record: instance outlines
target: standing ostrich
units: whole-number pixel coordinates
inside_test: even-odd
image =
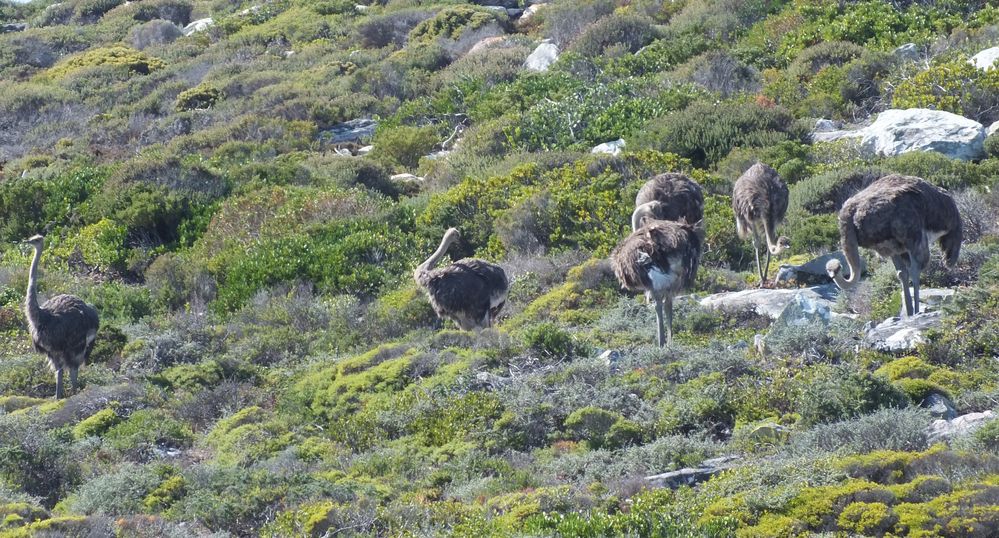
[[[737,179],[733,190],[732,203],[736,221],[737,234],[743,240],[751,236],[759,275],[761,279],[760,288],[765,284],[772,255],[776,255],[790,246],[789,238],[785,237],[776,237],[776,227],[784,218],[788,205],[789,193],[788,188],[774,169],[758,161]],[[767,243],[766,265],[761,264],[758,244],[761,227]]]
[[[36,235],[25,241],[36,249],[30,267],[25,303],[25,312],[29,325],[30,334],[36,351],[46,354],[51,368],[55,371],[56,381],[56,399],[64,398],[63,375],[65,369],[69,369],[71,386],[75,392],[78,387],[78,370],[88,359],[94,343],[99,324],[98,312],[78,297],[70,295],[57,295],[39,306],[37,293],[38,267],[43,250],[44,236]]]
[[[697,223],[702,220],[704,203],[702,190],[699,184],[683,174],[677,173],[666,173],[655,176],[645,183],[636,196],[636,210],[632,216],[633,232],[641,226],[643,219],[650,218],[657,220],[679,221],[683,220],[689,223]]]
[[[838,259],[830,260],[826,266],[826,271],[840,289],[853,288],[860,280],[861,262],[858,246],[873,249],[882,257],[892,259],[901,286],[904,316],[919,314],[919,274],[929,261],[929,244],[938,239],[947,266],[952,267],[958,260],[962,238],[962,221],[956,204],[949,194],[917,177],[893,174],[880,178],[846,201],[839,213],[839,223],[842,247],[850,272],[850,279],[841,276],[842,265]],[[909,283],[913,288],[910,296]]]
[[[695,226],[682,222],[654,220],[647,223],[632,233],[619,244],[610,255],[613,270],[622,287],[631,291],[644,291],[647,297],[655,300],[657,321],[657,338],[660,347],[672,345],[672,311],[673,297],[681,290],[689,287],[694,281],[702,249],[702,239]],[[666,329],[664,338],[664,301],[666,316]]]
[[[440,318],[449,318],[456,322],[462,330],[488,328],[494,323],[505,303],[509,288],[509,283],[506,273],[500,266],[480,259],[466,258],[441,268],[434,268],[453,242],[461,237],[457,229],[451,228],[446,231],[438,248],[429,258],[415,269],[414,278],[418,285],[426,290],[432,307]]]

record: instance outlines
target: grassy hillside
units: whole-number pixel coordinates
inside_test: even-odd
[[[934,418],[921,404],[931,394],[946,395],[961,414],[999,407],[999,137],[986,139],[987,158],[965,163],[929,151],[871,158],[847,142],[811,143],[816,118],[859,124],[888,108],[935,108],[989,124],[999,119],[999,70],[977,70],[967,59],[999,42],[999,10],[981,1],[554,0],[550,3],[425,1],[35,0],[26,4],[1,1],[0,65],[0,536],[789,536],[793,535],[992,536],[999,534],[999,420],[949,444],[931,444],[924,430]],[[894,356],[861,346],[865,323],[898,315],[900,300],[893,267],[871,256],[863,285],[836,303],[845,317],[769,333],[771,320],[750,312],[723,313],[678,299],[673,350],[657,349],[652,307],[620,290],[605,257],[629,231],[634,194],[648,177],[666,171],[685,171],[706,189],[706,249],[693,293],[700,296],[756,286],[752,245],[737,239],[729,196],[734,180],[757,159],[775,167],[791,188],[784,233],[793,245],[770,270],[839,248],[836,212],[843,201],[872,179],[890,172],[917,175],[954,193],[964,218],[965,239],[958,267],[945,269],[936,248],[922,285],[958,289],[938,328],[912,353]],[[30,255],[17,241],[46,233],[40,293],[73,293],[98,307],[102,324],[81,391],[60,402],[44,357],[33,352],[22,307]],[[499,327],[470,334],[447,322],[442,330],[411,273],[452,225],[463,233],[450,258],[475,255],[500,263],[515,280]],[[695,487],[653,488],[643,477],[692,466],[717,456],[738,456],[730,469]],[[525,70],[524,61],[545,38],[558,47],[558,60],[546,71]],[[372,136],[344,142],[344,122],[375,120]],[[622,137],[628,145],[619,156],[589,153],[593,146]],[[765,353],[752,346],[756,334],[768,334]],[[619,353],[611,366],[600,356],[607,349]],[[914,42],[911,56],[895,50]]]

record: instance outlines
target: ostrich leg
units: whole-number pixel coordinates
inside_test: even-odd
[[[666,346],[672,349],[672,332],[673,310],[673,297],[668,295],[665,299],[665,311],[666,317],[667,337]]]
[[[664,325],[664,317],[663,313],[664,307],[662,298],[656,297],[656,301],[655,305],[657,321],[657,332],[658,344],[660,348],[663,348],[665,344]]]
[[[63,375],[63,370],[64,369],[60,368],[55,371],[56,381],[56,400],[64,398]]]
[[[70,367],[70,383],[74,394],[78,392],[78,375],[79,367]]]
[[[891,258],[896,270],[896,274],[901,286],[901,290],[903,302],[902,309],[902,317],[909,317],[913,315],[913,310],[912,299],[909,288],[910,281],[909,268],[900,255],[896,255]]]
[[[766,258],[766,263],[764,267],[762,272],[761,287],[765,285],[767,278],[772,255],[768,244]]]
[[[760,287],[764,286],[763,285],[763,274],[761,262],[759,252],[757,245],[757,234],[754,229],[752,240],[757,267],[759,276],[761,277]]]
[[[912,283],[913,290],[912,295],[912,301],[913,313],[914,315],[919,313],[920,304],[919,295],[921,266],[914,256],[910,252],[910,265],[909,276]]]

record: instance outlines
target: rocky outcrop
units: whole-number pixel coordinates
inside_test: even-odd
[[[0,34],[7,33],[12,33],[25,31],[27,28],[27,23],[7,23],[5,24],[0,24]]]
[[[906,318],[890,318],[866,331],[865,340],[869,346],[880,351],[893,352],[902,352],[912,350],[926,341],[924,334],[926,330],[939,327],[941,323],[941,312],[922,312],[914,316]]]
[[[934,392],[928,395],[919,405],[926,409],[935,417],[940,419],[949,420],[956,418],[957,414],[953,404],[945,395]]]
[[[733,467],[740,456],[731,455],[705,460],[698,467],[684,468],[679,470],[646,477],[645,480],[650,487],[675,489],[684,486],[691,486],[706,481],[716,474]]]
[[[377,126],[377,122],[370,119],[355,119],[335,125],[329,129],[323,132],[321,136],[329,142],[333,144],[354,143],[369,140],[373,137]]]
[[[928,441],[932,444],[943,441],[948,441],[960,437],[967,436],[988,422],[995,419],[995,415],[991,410],[979,413],[972,413],[960,416],[950,420],[942,419],[937,420],[930,424],[926,431]]]
[[[183,28],[182,32],[185,36],[189,36],[195,33],[206,30],[216,24],[212,18],[204,18],[193,21]]]
[[[833,305],[838,294],[838,290],[834,284],[798,289],[753,289],[715,294],[703,298],[698,301],[701,306],[735,313],[749,310],[776,320],[793,301],[811,301],[817,309],[819,304],[827,309]]]
[[[524,63],[524,67],[529,70],[541,72],[547,71],[552,64],[558,59],[558,47],[553,43],[546,40],[539,45],[528,57]]]
[[[617,140],[603,143],[596,146],[591,149],[591,153],[596,154],[603,154],[618,155],[623,150],[626,145],[625,141],[622,138]]]
[[[857,139],[862,152],[872,156],[893,156],[915,151],[934,151],[955,159],[968,160],[984,157],[983,143],[986,136],[986,130],[980,123],[949,112],[926,109],[893,109],[882,112],[871,125],[856,130],[814,131],[811,138],[818,143],[846,139]]]
[[[995,61],[999,58],[999,46],[983,50],[972,57],[968,61],[979,69],[987,71],[993,69]]]

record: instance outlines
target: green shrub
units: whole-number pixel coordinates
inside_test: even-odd
[[[850,418],[888,407],[903,407],[907,401],[906,396],[882,377],[872,375],[867,372],[858,372],[848,367],[821,367],[812,372],[812,379],[807,379],[796,405],[803,425],[810,425],[832,422]]]
[[[986,138],[983,145],[986,155],[990,158],[994,158],[999,157],[999,136],[994,133]]]
[[[78,16],[85,19],[94,20],[99,18],[112,9],[124,3],[124,0],[84,0],[76,5],[76,8]]]
[[[545,357],[555,359],[571,357],[576,347],[571,334],[552,323],[546,322],[529,328],[524,335],[525,344],[530,348]]]
[[[82,228],[77,235],[52,250],[57,255],[68,260],[78,252],[84,263],[100,271],[120,271],[125,268],[127,251],[125,245],[128,230],[123,226],[106,218],[94,224]]]
[[[679,112],[652,121],[637,138],[636,145],[674,153],[691,160],[697,167],[716,163],[736,146],[750,146],[765,147],[787,140],[804,140],[805,133],[787,110],[780,107],[768,107],[753,103],[724,102],[719,104],[707,103],[696,103]]]
[[[448,6],[441,10],[434,16],[419,23],[409,34],[410,41],[430,41],[438,38],[459,39],[464,32],[477,29],[486,25],[500,20],[494,11],[466,5]]]
[[[591,406],[575,410],[565,419],[564,426],[574,439],[587,442],[592,448],[597,449],[604,445],[605,438],[615,424],[623,418],[620,414]]]
[[[973,437],[976,442],[988,449],[994,451],[999,450],[999,420],[993,419],[975,431]]]
[[[50,68],[46,73],[50,77],[57,79],[67,77],[82,69],[99,66],[120,67],[132,73],[145,75],[166,67],[166,62],[125,46],[117,45],[105,48],[95,48],[69,58]]]
[[[224,95],[221,90],[212,86],[203,83],[199,85],[184,91],[179,94],[176,99],[175,108],[178,111],[185,111],[209,109],[218,102],[223,99]]]
[[[142,409],[134,412],[125,420],[110,427],[103,436],[104,442],[109,446],[117,450],[144,453],[150,452],[153,448],[172,447],[177,448],[189,446],[193,439],[193,432],[189,426],[181,422],[164,410],[156,409]]]
[[[423,127],[397,126],[380,130],[372,141],[377,150],[375,155],[386,163],[395,167],[411,170],[417,168],[420,158],[430,153],[438,143],[437,129],[431,126]]]
[[[603,55],[612,46],[620,52],[629,52],[633,53],[649,43],[656,36],[650,19],[635,14],[625,13],[623,14],[612,14],[597,21],[588,27],[571,43],[569,50],[576,52],[588,57]]]
[[[963,57],[955,60],[938,63],[899,84],[893,93],[892,102],[894,108],[930,108],[952,112],[988,124],[999,118],[999,113],[994,111],[996,103],[999,99],[999,74],[994,70],[981,70],[969,63]]]
[[[71,430],[75,439],[82,439],[93,436],[100,436],[113,426],[121,421],[121,417],[119,416],[116,403],[112,403],[112,406],[101,410],[81,421]]]
[[[149,512],[156,513],[164,510],[186,494],[186,481],[182,475],[173,475],[166,479],[143,499],[143,507]]]
[[[889,529],[897,522],[898,518],[886,504],[878,502],[855,502],[846,506],[840,514],[837,522],[840,529],[865,535],[879,534]]]

